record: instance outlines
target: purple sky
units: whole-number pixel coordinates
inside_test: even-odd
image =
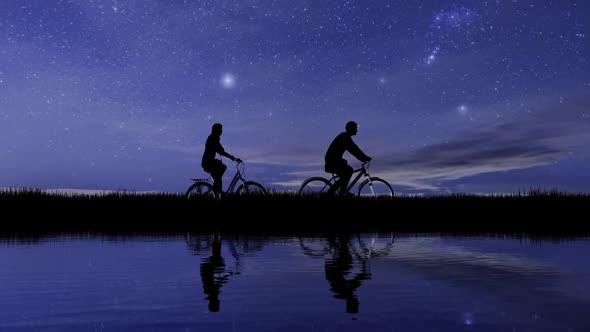
[[[372,173],[389,181],[399,193],[508,192],[538,188],[590,192],[590,65],[588,61],[590,3],[583,1],[434,1],[323,1],[301,0],[256,1],[104,0],[36,1],[3,0],[0,9],[0,187],[70,188],[148,190],[183,192],[190,184],[189,177],[206,177],[200,166],[201,153],[213,122],[224,124],[222,143],[227,151],[246,161],[246,177],[276,189],[294,189],[309,175],[323,175],[323,155],[332,139],[350,119],[360,124],[356,142],[373,160]],[[224,180],[224,189],[233,173],[232,162],[224,158],[229,167]],[[346,155],[352,165],[359,166],[354,157]]]

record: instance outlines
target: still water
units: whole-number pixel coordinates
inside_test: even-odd
[[[392,234],[333,235],[322,237],[261,237],[217,233],[168,236],[100,237],[96,236],[80,237],[11,238],[0,240],[0,331],[590,331],[590,239],[560,241],[534,240],[528,238],[415,236]]]

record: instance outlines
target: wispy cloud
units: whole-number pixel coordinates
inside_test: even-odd
[[[520,128],[509,126],[500,126],[495,130],[479,133],[472,133],[468,136],[444,143],[437,144],[420,149],[405,158],[391,160],[384,166],[384,170],[390,170],[386,176],[396,183],[419,189],[434,190],[438,189],[434,183],[457,179],[478,174],[531,167],[548,163],[559,158],[566,150],[554,143],[551,139],[563,138],[559,133],[544,133],[526,128],[522,132]]]
[[[453,138],[445,142],[429,145],[406,154],[402,157],[389,158],[387,162],[379,166],[378,171],[395,184],[406,186],[412,189],[437,191],[442,189],[445,181],[454,180],[479,174],[520,169],[548,164],[567,156],[573,149],[588,141],[589,136],[583,125],[579,125],[574,122],[557,123],[553,122],[537,121],[533,123],[525,123],[522,120],[510,123],[499,123],[477,131],[470,131],[459,133]]]

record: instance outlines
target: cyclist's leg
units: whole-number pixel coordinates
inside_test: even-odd
[[[339,174],[341,183],[340,190],[340,194],[344,196],[348,193],[347,188],[354,171],[353,169],[350,165],[346,164],[347,165],[343,165],[341,173]]]
[[[337,177],[335,182],[330,186],[326,192],[326,194],[331,195],[333,195],[339,187],[341,182],[340,177],[338,177],[338,173],[339,169],[338,165],[332,162],[327,162],[325,165],[325,172],[329,173],[336,174]]]
[[[343,160],[335,165],[330,165],[331,167],[325,169],[335,174],[336,174],[338,178],[334,184],[328,191],[329,194],[339,193],[340,194],[346,194],[346,189],[351,178],[353,173],[353,168],[347,164],[346,160]]]
[[[342,180],[341,182],[341,178],[337,173],[333,173],[336,174],[337,178],[333,185],[330,187],[326,193],[329,195],[333,195],[337,192],[339,192],[339,190]]]
[[[223,164],[220,160],[216,160],[215,163],[212,168],[210,173],[214,181],[213,188],[215,192],[220,193],[222,192],[222,178],[227,168],[227,166]]]

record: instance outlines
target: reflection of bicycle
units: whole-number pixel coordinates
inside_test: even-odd
[[[350,236],[347,240],[349,251],[350,249],[351,254],[361,261],[368,260],[368,259],[385,257],[391,254],[394,244],[394,237],[392,232],[388,237],[380,236],[377,234],[370,236],[362,236],[359,233],[356,237],[356,241],[353,241],[354,237]],[[333,253],[334,248],[330,246],[330,241],[323,242],[321,238],[312,238],[298,237],[300,247],[306,256],[317,257],[324,257]],[[342,236],[340,241],[342,241]]]
[[[240,160],[236,163],[236,172],[228,187],[226,193],[233,193],[235,189],[235,193],[240,194],[257,194],[264,195],[267,193],[265,188],[257,182],[253,181],[245,181],[244,176],[245,164]],[[185,195],[188,198],[199,196],[207,196],[216,197],[215,193],[213,189],[213,182],[211,178],[205,179],[191,179],[194,183],[189,187]],[[239,181],[240,185],[236,188]]]
[[[263,238],[242,235],[224,236],[222,233],[216,232],[213,235],[196,233],[196,234],[189,233],[185,234],[185,242],[194,255],[202,255],[212,252],[215,244],[221,244],[221,240],[223,235],[223,241],[234,259],[234,266],[227,269],[229,275],[241,275],[241,261],[243,256],[252,256],[257,252],[263,249],[265,243]],[[215,243],[216,238],[220,243]]]
[[[368,170],[371,162],[363,162],[361,168],[354,170],[353,174],[358,173],[354,179],[350,181],[346,191],[343,192],[349,192],[363,175],[367,178],[358,185],[358,196],[379,197],[393,197],[394,192],[390,184],[386,181],[378,177],[370,176]],[[323,177],[311,177],[303,181],[303,182],[299,190],[299,195],[314,194],[325,194],[334,184],[339,177],[332,172],[332,176],[329,180]]]

